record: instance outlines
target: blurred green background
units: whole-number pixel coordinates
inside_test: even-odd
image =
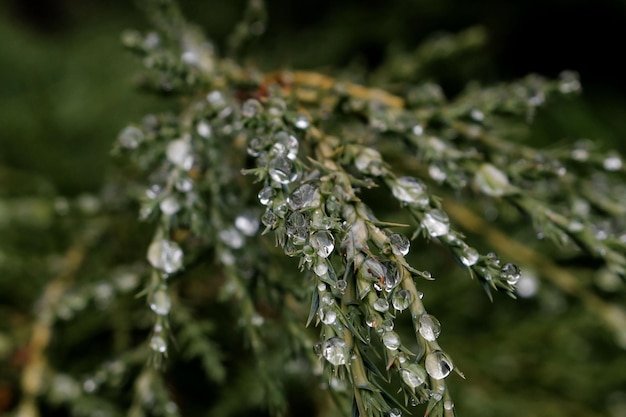
[[[488,30],[488,45],[468,58],[467,66],[443,67],[434,78],[451,97],[471,78],[484,83],[511,80],[533,71],[553,78],[566,68],[580,72],[584,91],[581,98],[555,101],[539,112],[527,141],[541,147],[569,143],[581,138],[591,138],[604,147],[626,151],[626,63],[619,58],[626,35],[626,2],[602,0],[496,1],[429,0],[419,1],[381,1],[282,0],[268,2],[270,20],[266,35],[251,52],[249,59],[263,69],[292,68],[326,70],[345,67],[358,79],[382,63],[390,49],[409,51],[438,31],[458,31],[480,24]],[[140,119],[145,113],[168,107],[170,103],[134,90],[134,78],[141,65],[120,47],[119,34],[126,28],[149,29],[147,22],[132,1],[11,0],[0,3],[0,177],[2,198],[42,193],[72,196],[100,190],[114,168],[109,152],[118,131],[127,123]],[[465,372],[469,381],[452,383],[458,409],[466,416],[626,416],[626,357],[610,336],[579,304],[545,285],[536,298],[515,301],[500,297],[491,305],[476,284],[461,276],[439,293],[436,284],[426,284],[432,311],[444,324],[443,343]],[[245,5],[243,1],[186,1],[182,1],[184,12],[202,26],[220,49]],[[433,269],[445,273],[447,265],[433,265]]]

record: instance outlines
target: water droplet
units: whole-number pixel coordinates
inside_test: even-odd
[[[485,116],[483,112],[477,109],[473,109],[470,113],[470,118],[477,122],[481,122],[484,121]]]
[[[400,338],[398,334],[392,331],[388,332],[385,332],[382,337],[382,341],[386,348],[393,351],[397,350],[400,347],[401,343]]]
[[[165,214],[170,216],[174,214],[180,210],[180,204],[177,199],[173,196],[169,196],[160,202],[159,206],[163,214]]]
[[[296,188],[287,199],[288,203],[293,210],[299,210],[308,207],[315,206],[319,206],[320,200],[320,196],[319,192],[317,188],[308,183],[305,183]]]
[[[314,267],[313,269],[315,274],[321,277],[321,276],[325,276],[328,272],[328,264],[324,261],[319,261]]]
[[[427,206],[429,202],[429,198],[426,192],[426,186],[418,179],[411,177],[399,177],[392,185],[392,193],[399,201],[416,205],[419,207],[423,207]]]
[[[207,121],[203,120],[197,124],[196,129],[198,135],[203,138],[207,139],[211,137],[212,133],[212,127]]]
[[[560,92],[564,94],[568,94],[577,92],[581,90],[581,86],[578,74],[572,71],[563,71],[559,76],[559,82],[558,87]]]
[[[394,233],[389,236],[388,239],[392,252],[397,256],[404,256],[408,254],[410,247],[410,242],[408,238],[402,234]]]
[[[520,297],[527,298],[533,297],[537,292],[539,288],[539,281],[534,273],[530,272],[526,268],[515,288],[516,292]]]
[[[118,141],[121,146],[128,149],[134,149],[138,147],[140,143],[144,140],[144,135],[142,131],[138,128],[134,126],[128,126],[121,131],[118,137]]]
[[[308,235],[309,227],[309,222],[308,217],[303,213],[297,212],[290,213],[285,222],[285,230],[288,236],[295,240],[293,242],[301,245],[305,243]]]
[[[259,201],[262,205],[266,206],[270,204],[272,198],[274,197],[275,193],[273,188],[269,186],[265,187],[259,191],[258,196]]]
[[[500,170],[493,165],[488,163],[483,163],[476,173],[474,179],[476,185],[485,195],[497,197],[507,194],[510,190],[510,186],[508,178],[505,173]]]
[[[579,145],[578,145],[572,150],[571,154],[571,158],[577,161],[579,161],[583,162],[588,160],[589,156],[589,152],[586,146],[581,144]]]
[[[447,214],[441,210],[437,209],[432,209],[427,211],[423,219],[422,226],[426,228],[427,231],[431,237],[435,237],[445,235],[449,232],[449,219]]]
[[[257,100],[252,98],[245,101],[242,106],[241,113],[243,117],[248,118],[252,118],[256,116],[261,113],[263,109],[261,103]]]
[[[322,258],[327,258],[331,254],[334,249],[334,237],[330,232],[326,231],[317,231],[312,235],[310,239],[310,243],[313,248],[317,250],[317,254]]]
[[[263,215],[261,220],[264,225],[271,228],[275,227],[278,221],[278,219],[276,215],[271,209],[267,209],[265,213]]]
[[[617,155],[611,155],[604,159],[603,164],[604,169],[608,171],[617,171],[621,169],[623,164],[621,158]]]
[[[440,184],[444,182],[446,180],[447,176],[446,172],[445,172],[441,166],[441,165],[434,163],[436,164],[431,164],[428,169],[429,175],[434,181]]]
[[[177,243],[166,239],[159,239],[152,242],[148,250],[147,257],[148,260],[153,267],[169,274],[176,272],[182,268],[183,264],[183,251]]]
[[[294,126],[299,129],[304,130],[309,128],[310,124],[310,122],[307,116],[303,115],[297,115],[294,121]]]
[[[386,266],[384,285],[385,283],[385,290],[389,291],[394,288],[400,283],[401,279],[400,272],[397,267],[394,263],[391,263]]]
[[[402,311],[409,307],[409,306],[412,301],[412,297],[409,291],[403,289],[393,294],[392,299],[392,303],[395,309],[399,311]]]
[[[336,304],[335,303],[335,298],[329,293],[325,293],[321,298],[320,302],[323,304],[330,305]]]
[[[235,222],[235,227],[242,233],[246,236],[254,236],[257,232],[260,226],[258,217],[250,213],[245,213],[236,217]]]
[[[580,232],[585,229],[583,228],[585,227],[583,223],[581,221],[577,220],[572,220],[568,225],[568,230],[571,232]]]
[[[171,302],[170,298],[164,288],[160,288],[153,294],[150,303],[150,307],[152,311],[159,315],[166,315],[169,313],[171,306]]]
[[[387,300],[383,298],[378,298],[373,304],[374,309],[377,311],[382,312],[386,312],[389,308],[389,304]]]
[[[389,412],[389,417],[400,417],[402,416],[402,412],[398,409],[396,408],[392,408]]]
[[[83,390],[87,393],[92,393],[96,391],[98,387],[98,383],[92,378],[87,378],[83,383]]]
[[[164,339],[161,335],[158,334],[154,334],[150,340],[150,348],[154,351],[160,353],[165,353],[167,349],[167,345]]]
[[[323,343],[322,348],[322,354],[327,361],[336,366],[343,365],[346,363],[347,351],[347,344],[343,340],[336,337],[333,337]]]
[[[413,389],[417,388],[425,382],[427,376],[425,371],[422,367],[417,364],[413,363],[409,363],[401,369],[401,377],[405,384]]]
[[[451,361],[444,352],[438,350],[427,354],[425,361],[425,366],[426,370],[430,377],[434,379],[439,380],[446,378],[450,373],[453,369],[453,365]]]
[[[223,243],[230,247],[234,249],[238,249],[244,246],[244,238],[238,230],[233,227],[230,227],[219,231],[219,237]]]
[[[516,265],[511,263],[507,263],[503,265],[500,271],[502,278],[506,280],[509,285],[514,286],[516,285],[521,277],[520,268]]]
[[[335,308],[331,306],[327,305],[324,305],[319,308],[318,312],[318,316],[321,322],[325,324],[332,325],[330,324],[336,323],[335,322],[337,318],[337,314]]]
[[[480,256],[477,250],[472,247],[466,245],[463,246],[458,254],[460,261],[466,266],[471,266],[475,265],[478,260]]]
[[[185,139],[180,139],[170,142],[166,151],[166,156],[169,161],[180,168],[185,170],[189,170],[193,165],[193,158],[191,144]]]
[[[452,410],[454,407],[454,403],[452,401],[448,400],[445,400],[443,406],[445,410]]]
[[[430,341],[435,341],[441,333],[441,329],[439,321],[433,316],[428,314],[422,314],[419,319],[419,333],[425,340]]]
[[[378,322],[376,316],[372,315],[368,315],[366,318],[366,325],[369,327],[374,328],[378,326]]]
[[[380,154],[377,150],[370,148],[362,148],[354,160],[355,167],[361,172],[372,175],[377,176],[381,175],[382,173],[381,167],[382,163],[382,158]]]
[[[192,190],[194,185],[193,180],[189,178],[182,178],[175,183],[175,186],[178,191],[186,193]]]
[[[336,289],[341,293],[344,293],[347,287],[347,281],[343,279],[340,279],[339,281],[338,279],[335,285]]]
[[[268,172],[272,180],[280,184],[288,184],[294,181],[298,178],[298,173],[294,170],[294,166],[292,161],[283,156],[278,156],[270,161],[269,165]]]
[[[394,324],[393,320],[389,319],[384,319],[381,325],[381,326],[383,330],[387,332],[391,332],[394,328]]]
[[[323,282],[319,282],[317,286],[318,291],[321,292],[326,291],[327,287],[325,283]]]
[[[215,90],[208,93],[206,98],[210,105],[215,109],[219,109],[225,106],[226,102],[222,93],[223,92],[217,91],[219,90]]]
[[[414,125],[412,129],[412,133],[417,136],[421,136],[424,132],[424,128],[421,125],[417,124],[415,125]]]
[[[282,150],[284,151],[280,153],[285,153],[287,158],[291,160],[295,160],[299,149],[299,143],[296,137],[284,131],[279,131],[274,137],[275,145],[281,145]]]
[[[364,260],[359,269],[358,276],[362,279],[369,281],[378,282],[385,278],[386,274],[386,269],[384,265],[379,261],[375,258],[369,257]]]

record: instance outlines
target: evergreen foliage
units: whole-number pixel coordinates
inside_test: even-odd
[[[331,73],[291,70],[265,70],[254,64],[255,43],[268,24],[263,1],[251,0],[221,52],[170,0],[142,0],[153,30],[124,32],[122,42],[146,67],[137,82],[141,88],[167,98],[168,111],[148,115],[121,130],[113,149],[118,174],[97,197],[55,198],[35,182],[31,200],[17,199],[0,207],[3,222],[16,224],[16,235],[6,234],[14,250],[28,246],[19,262],[1,259],[11,290],[10,303],[2,307],[14,320],[0,334],[0,355],[6,358],[22,351],[24,363],[5,372],[20,392],[11,406],[12,415],[135,416],[244,415],[268,411],[277,415],[431,416],[478,415],[526,415],[524,402],[536,396],[535,415],[617,415],[626,408],[625,376],[626,318],[623,281],[626,275],[626,166],[621,156],[586,141],[539,148],[526,142],[529,126],[545,104],[578,94],[582,88],[575,72],[565,71],[555,81],[536,75],[490,87],[471,82],[451,98],[428,75],[445,63],[481,47],[486,35],[479,27],[431,39],[411,53],[395,52],[372,75],[351,77],[349,68]],[[15,314],[30,297],[27,278],[42,288],[33,315]],[[64,256],[51,256],[59,247],[67,247]],[[550,393],[550,387],[562,387],[564,392]],[[31,238],[46,229],[46,238]]]

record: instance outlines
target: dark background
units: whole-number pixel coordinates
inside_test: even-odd
[[[418,1],[304,1],[272,1],[268,4],[270,20],[267,33],[252,53],[261,68],[311,68],[325,70],[344,65],[373,69],[381,63],[390,45],[409,52],[429,35],[442,31],[454,32],[476,25],[485,26],[489,36],[488,46],[475,58],[481,61],[470,75],[484,83],[510,80],[534,71],[552,78],[565,68],[580,72],[584,90],[583,99],[562,105],[541,114],[536,135],[544,141],[569,141],[582,137],[591,137],[619,148],[626,126],[623,114],[626,104],[626,61],[621,59],[626,32],[626,1],[491,1],[426,0]],[[0,4],[0,127],[0,162],[5,166],[34,173],[50,180],[61,193],[72,194],[97,189],[105,177],[109,163],[108,151],[117,132],[124,124],[162,106],[158,99],[133,92],[133,77],[141,66],[119,45],[119,33],[126,28],[148,28],[147,23],[133,1],[10,0]],[[220,46],[241,13],[244,1],[183,1],[183,8]],[[458,92],[465,80],[446,75],[444,70],[439,80],[450,95]]]

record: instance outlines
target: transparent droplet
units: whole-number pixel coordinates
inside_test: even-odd
[[[294,126],[299,129],[303,130],[308,129],[309,125],[310,127],[310,122],[307,116],[303,115],[297,115],[294,121]]]
[[[259,191],[258,196],[259,201],[262,205],[267,206],[271,201],[275,194],[274,190],[271,186],[267,186],[265,187]]]
[[[421,136],[424,132],[424,128],[421,125],[417,124],[415,125],[414,125],[412,129],[412,133],[417,136]]]
[[[449,219],[447,214],[441,210],[437,209],[433,209],[426,212],[423,219],[422,226],[425,227],[428,233],[432,237],[436,237],[440,236],[445,235],[449,232]]]
[[[223,92],[217,91],[219,90],[215,90],[208,93],[206,98],[209,104],[215,109],[219,109],[225,106],[226,102],[222,93]]]
[[[447,176],[446,172],[445,172],[441,166],[441,165],[434,163],[436,164],[431,164],[428,169],[429,176],[436,182],[441,184],[442,183],[446,180]]]
[[[192,190],[194,185],[193,180],[189,178],[182,178],[175,183],[175,186],[178,191],[186,193]]]
[[[525,269],[519,281],[515,286],[516,294],[524,298],[529,298],[535,296],[539,288],[539,281],[534,273],[530,272]]]
[[[340,279],[339,281],[338,279],[335,285],[336,289],[341,293],[344,293],[347,287],[347,281],[343,279]]]
[[[394,288],[400,283],[401,279],[400,272],[394,263],[390,263],[386,268],[385,274],[385,278],[384,282],[386,291],[389,291]]]
[[[468,246],[464,246],[458,254],[460,261],[466,266],[470,266],[475,265],[478,260],[480,256],[477,250],[472,247]]]
[[[368,315],[366,319],[366,325],[369,327],[374,328],[378,326],[378,322],[376,317],[373,315]]]
[[[271,209],[267,209],[265,213],[263,215],[261,220],[264,225],[268,227],[272,228],[277,224],[278,220],[277,216],[276,215]]]
[[[476,185],[485,195],[497,197],[502,196],[508,193],[510,188],[509,180],[505,173],[500,170],[493,165],[488,163],[483,163],[475,174],[474,181]]]
[[[248,142],[247,153],[251,156],[255,157],[259,157],[261,154],[262,150],[266,147],[267,143],[262,139],[258,137],[251,137]],[[265,165],[262,163],[260,163],[260,165]]]
[[[384,319],[381,325],[383,331],[390,332],[394,329],[395,323],[390,319]]]
[[[367,257],[363,262],[360,267],[358,272],[359,278],[364,279],[368,281],[379,282],[385,279],[386,273],[386,267],[379,261],[375,258],[371,257]]]
[[[452,410],[454,407],[454,403],[452,401],[448,400],[445,400],[443,406],[445,410]]]
[[[296,180],[298,176],[297,172],[295,171],[294,166],[292,161],[283,156],[278,156],[273,159],[269,162],[268,172],[271,178],[276,182],[280,184],[288,184]]]
[[[402,411],[396,408],[392,408],[389,412],[389,417],[401,417],[402,415]]]
[[[603,166],[605,170],[610,171],[617,171],[621,169],[623,164],[621,158],[617,155],[612,155],[610,156],[609,156],[603,160]]]
[[[245,101],[242,106],[241,113],[243,117],[248,118],[252,118],[256,116],[262,112],[262,107],[261,103],[257,100],[252,98]]]
[[[484,120],[485,116],[483,112],[477,109],[473,109],[470,113],[470,117],[475,121],[477,122],[481,122]]]
[[[160,353],[165,353],[167,350],[167,346],[166,342],[162,336],[158,334],[156,334],[151,337],[150,342],[150,348],[154,351]]]
[[[222,242],[228,246],[234,249],[238,249],[244,246],[244,238],[238,230],[233,227],[230,227],[219,231],[219,237]]]
[[[521,277],[521,273],[519,267],[516,265],[511,263],[507,263],[501,267],[500,273],[503,279],[505,279],[509,285],[514,286],[517,284]]]
[[[386,348],[393,351],[397,350],[400,347],[401,343],[400,338],[398,334],[392,331],[388,331],[390,332],[385,332],[382,337],[382,341]]]
[[[382,164],[382,159],[381,155],[377,150],[370,148],[363,148],[359,152],[354,161],[355,166],[359,171],[367,174],[371,174],[377,176],[382,174],[381,166]]]
[[[427,372],[430,377],[434,379],[439,380],[446,378],[450,373],[453,369],[453,365],[451,361],[445,353],[441,351],[437,350],[428,354],[425,360],[425,367]]]
[[[98,383],[92,378],[87,378],[83,383],[83,390],[87,393],[92,393],[96,391],[98,387]]]
[[[401,369],[401,377],[405,384],[413,389],[417,388],[425,382],[427,377],[425,370],[419,365],[414,363],[410,363],[405,366]]]
[[[315,265],[313,269],[315,274],[321,277],[321,276],[325,276],[328,272],[328,264],[324,261],[320,261]]]
[[[427,206],[429,202],[429,198],[426,192],[426,186],[418,179],[411,177],[399,177],[392,185],[392,193],[399,201],[411,204],[415,204],[419,207],[423,207]]]
[[[317,188],[308,183],[305,183],[296,188],[287,199],[288,203],[293,210],[299,210],[308,207],[315,206],[319,205],[320,196]]]
[[[170,216],[174,214],[180,210],[180,204],[177,199],[173,196],[169,196],[160,202],[159,206],[163,214],[170,215]]]
[[[207,121],[203,120],[197,124],[196,129],[197,134],[201,137],[207,139],[211,137],[212,133],[212,127]]]
[[[425,340],[430,341],[435,341],[441,333],[441,329],[439,321],[433,316],[428,314],[422,314],[419,319],[419,333]]]
[[[50,386],[50,390],[49,394],[52,399],[60,402],[71,401],[79,397],[81,389],[78,383],[71,376],[63,374],[56,374],[52,380]]]
[[[404,256],[408,254],[410,247],[410,242],[408,238],[402,234],[394,233],[389,236],[388,239],[390,245],[393,253],[397,256]]]
[[[395,309],[399,311],[402,311],[409,307],[412,301],[412,297],[409,291],[403,289],[394,293],[392,297],[392,303]]]
[[[300,244],[304,244],[308,235],[309,228],[309,224],[308,217],[303,213],[297,212],[290,213],[285,222],[285,230],[288,236],[296,240]]]
[[[316,249],[318,255],[322,258],[327,258],[331,254],[334,249],[334,239],[333,235],[329,232],[324,230],[325,231],[318,231],[313,234],[310,239],[310,243],[313,248]]]
[[[377,311],[382,312],[386,312],[389,308],[389,304],[387,300],[383,298],[378,298],[373,304],[374,309]]]
[[[287,158],[291,160],[295,160],[299,149],[299,143],[296,137],[284,131],[282,131],[277,133],[274,137],[275,144],[280,144],[284,149]]]
[[[319,292],[323,292],[326,291],[327,287],[327,286],[324,282],[320,282],[319,284],[318,282],[317,288]]]
[[[191,145],[189,141],[184,139],[179,139],[171,142],[169,144],[166,151],[166,156],[169,161],[180,168],[185,170],[189,170],[193,165],[193,157]]]
[[[577,72],[569,71],[563,71],[559,76],[559,82],[558,87],[560,92],[564,94],[568,94],[577,92],[581,90],[581,86]]]
[[[246,236],[254,236],[257,232],[260,226],[258,217],[250,213],[245,213],[236,217],[235,222],[235,227],[242,233]]]
[[[335,304],[335,298],[330,293],[326,293],[321,297],[320,301],[322,304],[331,305]]]
[[[161,288],[154,293],[151,298],[150,303],[150,307],[152,311],[159,315],[166,315],[169,313],[171,306],[171,300],[165,289]]]
[[[118,137],[118,141],[121,146],[128,149],[134,149],[138,147],[140,143],[144,140],[144,133],[138,128],[134,126],[128,126],[121,131]]]
[[[327,305],[324,305],[319,308],[318,312],[318,316],[319,318],[322,323],[330,325],[336,322],[337,316],[337,314],[335,308],[331,306]]]
[[[147,258],[151,265],[155,268],[161,270],[166,273],[169,274],[176,272],[182,268],[183,264],[183,251],[177,243],[166,239],[159,239],[152,242],[148,249]]]
[[[323,343],[322,348],[322,354],[327,361],[336,366],[338,366],[346,364],[347,354],[347,344],[343,340],[336,337],[333,337]]]

